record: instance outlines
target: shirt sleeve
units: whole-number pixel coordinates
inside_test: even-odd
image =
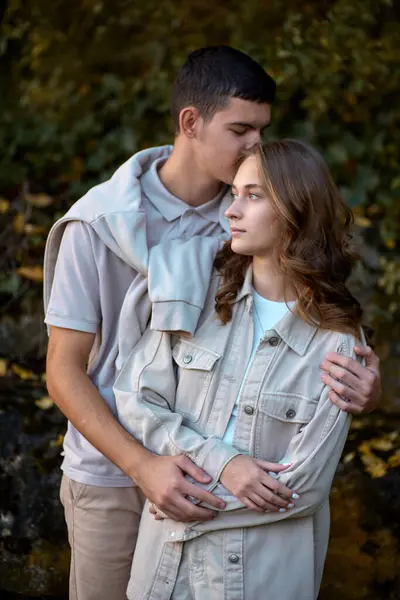
[[[214,436],[205,437],[183,424],[183,416],[175,411],[176,379],[172,353],[171,334],[147,329],[127,360],[116,381],[114,391],[119,421],[126,429],[148,449],[159,455],[184,455],[191,459],[196,465],[204,469],[217,484],[221,472],[228,462],[241,452]]]
[[[101,315],[99,291],[99,279],[93,240],[94,233],[86,223],[74,221],[67,224],[62,239],[56,265],[54,279],[45,319],[47,325],[76,330],[95,334],[101,321]]]

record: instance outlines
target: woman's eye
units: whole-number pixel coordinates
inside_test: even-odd
[[[250,193],[249,196],[249,197],[251,200],[255,200],[259,198],[259,196],[258,195],[254,193]]]

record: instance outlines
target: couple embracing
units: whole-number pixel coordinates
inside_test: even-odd
[[[354,260],[347,241],[351,217],[320,154],[300,139],[262,142],[263,131],[269,126],[276,84],[260,65],[239,51],[221,46],[198,49],[188,56],[174,83],[171,106],[175,130],[174,146],[148,149],[133,156],[106,182],[90,190],[51,230],[45,253],[45,309],[50,334],[47,367],[48,391],[68,419],[61,491],[71,549],[70,600],[207,600],[249,600],[279,596],[284,600],[317,599],[329,536],[329,491],[353,414],[375,409],[379,394],[379,360],[366,343],[361,326],[362,310],[345,285]]]

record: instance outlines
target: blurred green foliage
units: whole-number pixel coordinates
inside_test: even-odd
[[[3,10],[0,46],[0,228],[1,275],[0,290],[8,311],[30,311],[40,297],[41,264],[46,233],[54,220],[92,185],[106,179],[121,162],[138,149],[171,141],[172,133],[169,109],[170,83],[188,51],[204,45],[225,43],[243,50],[260,62],[278,81],[278,99],[268,136],[303,136],[322,150],[345,197],[353,209],[362,234],[364,262],[355,275],[368,304],[373,326],[393,321],[399,314],[400,286],[398,260],[400,232],[400,102],[400,3],[390,0],[286,0],[221,0],[212,6],[203,0],[147,0],[141,3],[134,0],[77,0],[9,0]]]

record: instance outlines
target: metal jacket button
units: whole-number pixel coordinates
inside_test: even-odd
[[[277,346],[279,342],[279,338],[277,337],[271,337],[268,342],[270,346]]]
[[[232,554],[229,556],[229,560],[230,562],[235,564],[239,562],[239,556],[236,554]]]
[[[296,416],[296,412],[295,410],[291,408],[286,411],[286,417],[290,419],[294,418]]]
[[[184,364],[189,364],[192,360],[192,356],[188,354],[183,357],[183,360]]]
[[[245,413],[248,415],[253,415],[254,412],[254,408],[250,406],[246,406],[244,409]]]

